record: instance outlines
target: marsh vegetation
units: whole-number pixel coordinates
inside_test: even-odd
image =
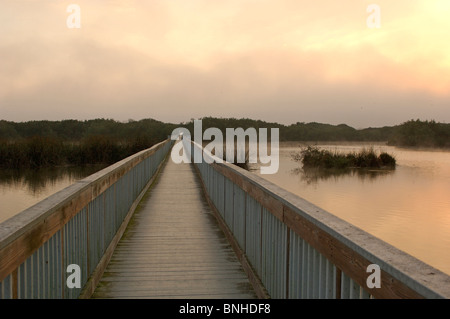
[[[378,153],[372,148],[362,150],[358,152],[341,153],[336,151],[334,152],[314,146],[308,146],[292,154],[292,159],[297,162],[301,162],[304,168],[342,169],[353,168],[364,168],[387,169],[394,169],[396,166],[396,161],[393,156],[385,152]]]

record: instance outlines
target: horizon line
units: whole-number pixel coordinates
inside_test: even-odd
[[[185,125],[191,123],[195,120],[201,120],[207,118],[223,120],[245,120],[258,121],[263,122],[269,124],[274,124],[282,126],[287,127],[298,124],[298,123],[307,125],[308,124],[317,124],[335,126],[339,126],[343,125],[347,126],[356,130],[361,130],[375,128],[383,128],[399,126],[411,121],[432,122],[440,124],[450,124],[446,122],[440,122],[434,119],[421,119],[419,118],[415,119],[411,118],[398,124],[391,125],[375,126],[361,127],[357,128],[346,123],[333,124],[324,122],[311,121],[309,122],[297,121],[290,124],[285,124],[277,122],[270,122],[265,120],[246,117],[225,117],[203,116],[205,117],[192,118],[188,121],[182,121],[178,123],[172,122],[168,122],[149,117],[145,118],[137,119],[119,120],[112,118],[100,117],[96,117],[85,119],[67,118],[56,120],[38,119],[17,121],[2,119],[0,121],[3,121],[13,123],[45,122],[53,122],[74,121],[85,122],[99,120],[113,121],[119,123],[128,124],[126,123],[139,122],[145,120],[153,120],[164,124],[175,125]]]

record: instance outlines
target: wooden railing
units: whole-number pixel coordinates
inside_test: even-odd
[[[450,276],[443,273],[318,207],[254,174],[229,163],[218,163],[218,159],[210,154],[203,152],[204,156],[209,156],[209,164],[205,161],[195,164],[202,180],[209,202],[214,208],[222,225],[250,278],[262,298],[436,298],[450,298]],[[184,138],[184,145],[189,156],[202,151],[201,146]],[[372,285],[376,280],[377,273],[381,288]],[[373,267],[379,267],[378,274]]]
[[[81,180],[0,224],[0,298],[67,298],[90,297],[103,271],[135,208],[152,181],[163,160],[167,155],[173,143],[173,140],[167,140],[131,156],[82,180]],[[78,265],[80,272],[80,289],[67,284],[67,280],[74,271],[69,265]]]

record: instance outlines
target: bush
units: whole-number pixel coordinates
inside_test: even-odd
[[[318,147],[308,146],[298,153],[294,153],[292,157],[294,161],[301,162],[303,166],[308,168],[315,167],[329,169],[358,168],[395,168],[396,164],[396,161],[394,157],[384,152],[379,155],[378,156],[372,148],[368,150],[364,149],[357,153],[341,154],[337,152],[333,153],[327,150],[320,150]]]
[[[382,166],[391,167],[395,167],[396,165],[396,161],[394,157],[387,153],[383,152],[379,155],[379,157],[381,161]]]

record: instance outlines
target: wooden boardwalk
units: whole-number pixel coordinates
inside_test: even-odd
[[[169,159],[166,163],[156,183],[147,193],[137,209],[115,251],[92,298],[174,298],[178,299],[225,298],[235,299],[242,298],[257,298],[236,256],[220,228],[204,196],[200,182],[191,164],[175,164]]]

